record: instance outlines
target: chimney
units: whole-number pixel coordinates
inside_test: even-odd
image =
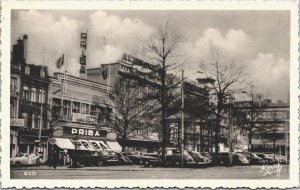
[[[27,61],[27,41],[28,37],[25,33],[25,35],[23,35],[23,39],[24,51],[24,60]]]

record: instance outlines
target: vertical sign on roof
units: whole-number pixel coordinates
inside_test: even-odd
[[[80,57],[80,61],[79,59],[80,65],[80,74],[82,74],[86,75],[86,56],[87,40],[87,33],[81,33],[80,43],[80,47],[82,51],[82,55]]]

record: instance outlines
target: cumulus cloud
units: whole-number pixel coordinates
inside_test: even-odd
[[[81,54],[80,45],[80,32],[88,32],[87,51],[87,62],[88,68],[98,67],[102,64],[116,61],[121,58],[122,53],[129,53],[141,58],[146,57],[143,50],[149,40],[151,35],[155,33],[155,28],[142,20],[138,18],[132,18],[122,17],[102,11],[91,12],[86,18],[58,15],[55,11],[22,10],[15,11],[12,24],[12,44],[16,43],[17,38],[24,34],[28,34],[28,53],[27,62],[31,64],[45,65],[49,67],[50,74],[59,71],[56,67],[55,63],[64,53],[67,58],[68,66],[68,72],[73,75],[79,76],[80,65],[79,64],[79,58]],[[203,31],[199,31],[199,37],[194,41],[184,41],[179,44],[178,51],[185,61],[187,58],[190,62],[184,66],[186,75],[192,80],[197,78],[198,65],[202,62],[208,64],[216,60],[216,55],[219,54],[220,64],[229,64],[233,63],[239,66],[244,66],[248,77],[259,89],[262,93],[269,94],[269,97],[276,99],[282,99],[286,97],[289,90],[289,61],[277,56],[272,52],[270,53],[258,52],[257,48],[260,44],[254,44],[251,36],[241,29],[230,29],[226,32],[222,32],[215,28],[209,28]]]
[[[192,79],[196,79],[199,75],[197,72],[200,63],[209,64],[217,60],[217,56],[219,56],[219,63],[221,66],[232,64],[238,67],[243,67],[245,71],[245,75],[248,81],[253,83],[259,92],[263,93],[269,98],[286,100],[289,90],[289,60],[285,60],[270,53],[265,53],[257,52],[254,44],[251,43],[251,36],[247,35],[244,31],[240,29],[236,30],[232,29],[228,30],[224,35],[218,29],[210,28],[204,31],[195,42],[186,42],[181,44],[182,50],[187,57],[190,57],[190,64],[185,65],[185,69],[188,76]]]
[[[13,23],[16,28],[12,29],[12,36],[13,44],[16,43],[16,39],[24,34],[28,34],[28,48],[27,63],[32,64],[43,65],[48,66],[50,74],[58,70],[55,66],[56,62],[64,53],[70,66],[68,71],[74,75],[79,69],[79,64],[72,64],[78,62],[78,58],[74,56],[80,54],[80,50],[77,48],[73,48],[78,46],[78,35],[81,23],[73,19],[62,16],[58,18],[54,17],[54,15],[48,12],[42,12],[34,10],[28,11],[20,11],[16,16],[16,22]]]
[[[89,43],[89,53],[88,51],[90,57],[89,62],[92,66],[98,66],[102,63],[106,63],[110,62],[114,60],[115,61],[121,57],[122,53],[128,53],[133,54],[140,55],[142,51],[144,42],[148,40],[149,37],[154,31],[153,27],[145,23],[137,18],[132,19],[126,18],[121,18],[112,14],[108,14],[103,11],[98,11],[90,15],[89,20],[89,34],[92,39]]]
[[[265,54],[260,52],[254,59],[248,61],[248,65],[247,69],[254,84],[260,92],[264,92],[266,97],[274,99],[281,99],[286,100],[288,95],[290,85],[290,73],[289,60],[285,60],[270,53]]]
[[[103,63],[107,63],[116,61],[121,58],[122,53],[129,53],[138,55],[142,50],[144,42],[149,38],[153,31],[152,27],[138,19],[121,18],[117,16],[108,14],[103,11],[92,12],[89,17],[81,20],[63,16],[57,16],[54,12],[31,10],[29,11],[20,11],[16,12],[16,17],[13,21],[12,36],[12,44],[15,44],[17,39],[24,34],[28,34],[28,53],[27,62],[31,64],[45,65],[49,67],[50,74],[59,71],[54,63],[64,54],[68,63],[68,72],[73,75],[79,76],[80,65],[79,64],[79,58],[81,54],[80,43],[80,32],[88,32],[87,51],[87,64],[88,68],[98,67]]]

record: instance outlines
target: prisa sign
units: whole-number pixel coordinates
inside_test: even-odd
[[[65,134],[78,135],[87,136],[102,137],[106,137],[107,133],[107,131],[103,130],[86,129],[80,128],[68,128],[70,127],[66,128],[65,127],[64,132]]]

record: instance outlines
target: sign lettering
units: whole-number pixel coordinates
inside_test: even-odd
[[[76,135],[85,136],[102,137],[106,137],[107,135],[107,131],[103,130],[87,129],[82,128],[68,127],[64,127],[63,129],[63,133],[69,135]]]

